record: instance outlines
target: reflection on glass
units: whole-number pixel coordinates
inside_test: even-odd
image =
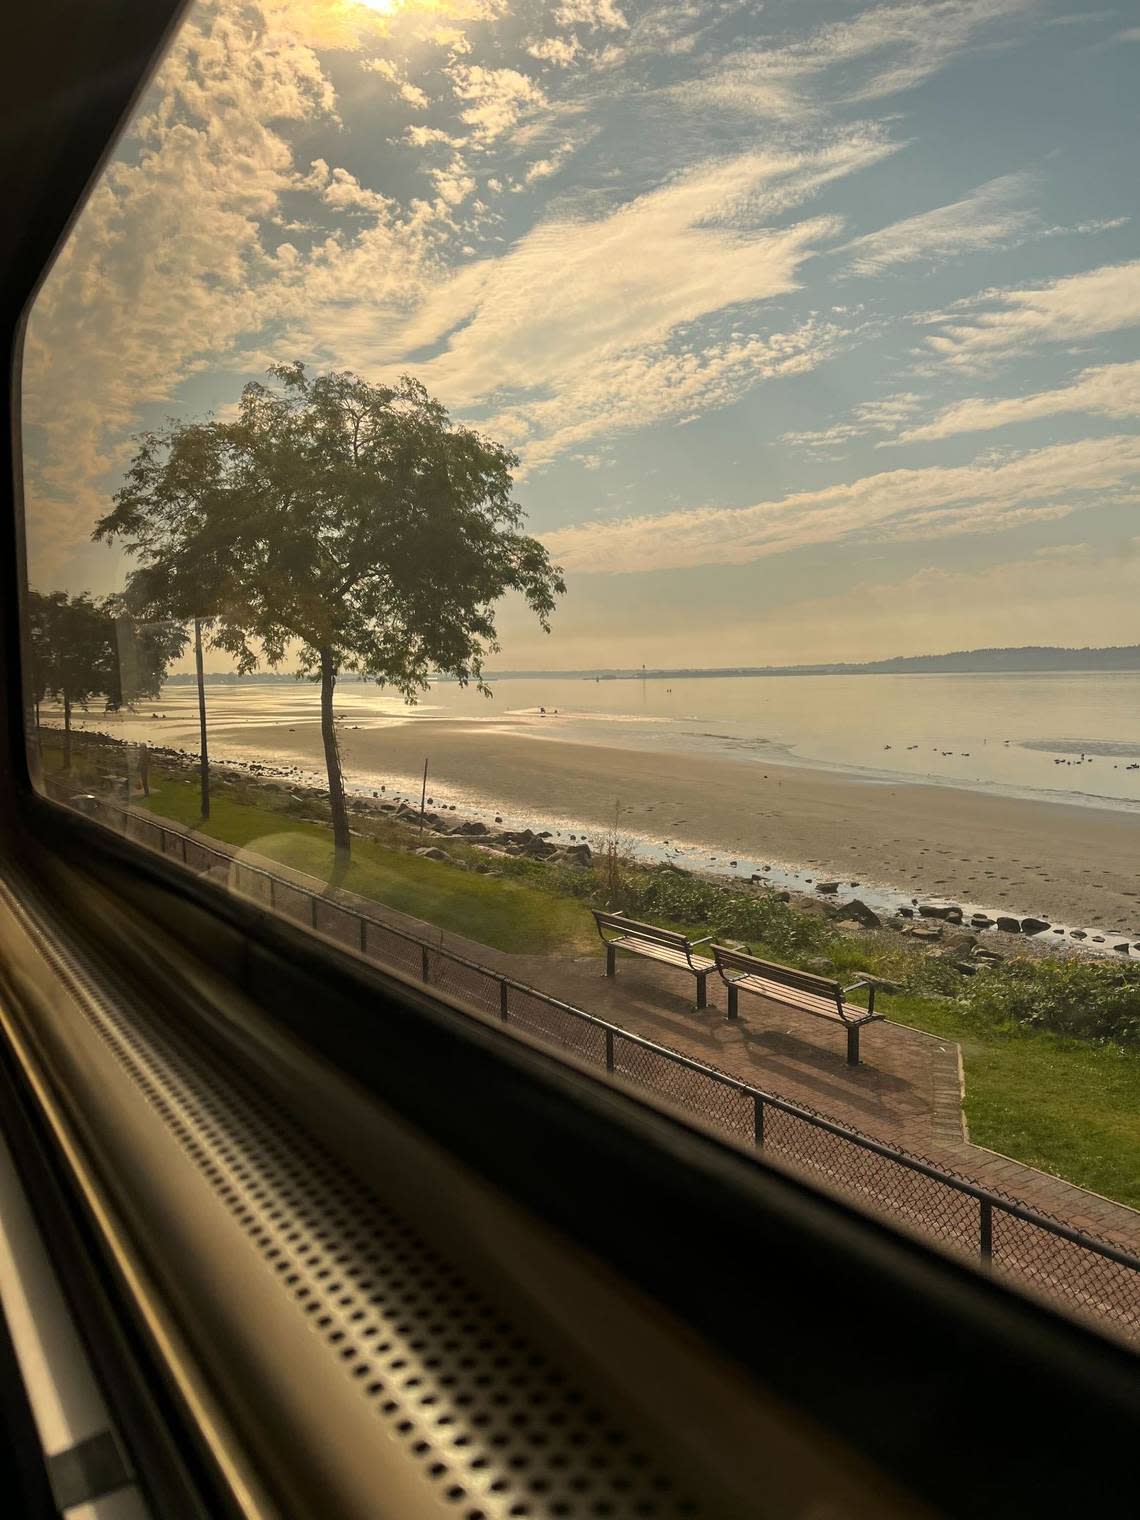
[[[51,795],[114,808],[139,839],[254,891],[232,860],[273,864],[272,905],[367,954],[382,954],[352,913],[375,907],[470,962],[505,954],[518,981],[607,1021],[611,1041],[588,1058],[652,1087],[613,1029],[942,1164],[1140,1251],[1140,649],[1137,645],[1140,261],[1130,110],[1140,45],[1119,14],[1043,3],[664,5],[578,0],[543,6],[484,0],[251,0],[196,6],[49,277],[30,319],[23,381],[29,559],[27,675],[31,748]],[[916,1203],[907,1224],[985,1254],[974,1198],[941,1235]],[[593,911],[643,922],[606,969]],[[757,1141],[761,1118],[706,1106],[697,1117]],[[714,946],[769,963],[734,989]],[[842,1028],[871,1010],[877,1013],[851,1066]],[[698,1101],[671,1077],[654,1090],[691,1108]]]

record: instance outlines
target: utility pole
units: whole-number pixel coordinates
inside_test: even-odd
[[[209,768],[202,640],[200,618],[194,617],[194,638],[199,716],[200,740],[201,818],[210,819]]]

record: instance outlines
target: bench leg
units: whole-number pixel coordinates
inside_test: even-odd
[[[738,999],[739,995],[738,990],[735,986],[729,985],[727,989],[727,1017],[730,1019],[736,1019],[738,1015]]]
[[[852,1025],[847,1028],[847,1065],[852,1066],[860,1065],[860,1045],[859,1041],[860,1029],[859,1025]]]
[[[606,963],[605,976],[613,978],[616,973],[616,948],[611,945],[607,945],[606,950]]]
[[[707,977],[708,973],[697,973],[697,997],[696,1006],[699,1011],[707,1008]]]

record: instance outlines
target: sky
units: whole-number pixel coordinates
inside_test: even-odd
[[[1101,645],[1140,642],[1140,0],[1099,9],[1062,0],[766,0],[649,0],[201,0],[191,11],[49,274],[29,315],[23,372],[26,515],[32,585],[104,593],[120,588],[130,565],[118,549],[89,543],[145,426],[232,410],[244,384],[281,359],[353,371],[375,382],[413,373],[454,415],[518,452],[517,497],[569,583],[548,638],[517,603],[502,605],[499,668],[740,665],[849,659],[1009,644]]]

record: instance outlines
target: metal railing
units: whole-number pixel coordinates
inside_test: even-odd
[[[753,1086],[715,1068],[636,1035],[523,982],[374,917],[366,909],[307,887],[208,843],[196,834],[101,797],[87,806],[119,832],[200,873],[224,873],[227,887],[384,967],[410,976],[693,1116],[745,1147],[758,1150],[871,1212],[1028,1287],[1126,1337],[1140,1339],[1140,1257],[934,1162],[869,1136],[797,1102]]]

